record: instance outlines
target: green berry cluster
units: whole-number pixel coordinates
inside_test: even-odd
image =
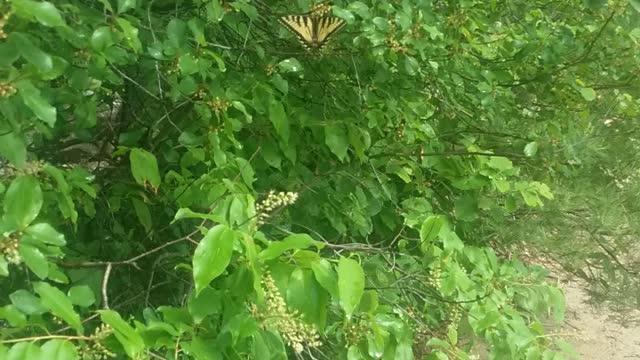
[[[11,237],[6,237],[0,241],[0,255],[3,255],[7,261],[7,262],[18,265],[23,261],[19,253],[19,242],[18,238],[13,237],[9,236]]]
[[[264,224],[269,217],[272,212],[280,208],[293,204],[298,198],[298,194],[294,192],[277,192],[271,190],[268,194],[266,199],[256,205],[256,210],[258,214],[258,224],[260,225]]]
[[[265,327],[269,327],[281,334],[287,344],[297,353],[301,353],[305,347],[317,347],[321,345],[320,338],[315,328],[311,325],[304,322],[300,313],[297,310],[289,311],[283,298],[279,291],[271,274],[267,272],[263,277],[262,283],[265,293],[265,299],[266,307],[260,311],[253,305],[253,311],[254,316]]]

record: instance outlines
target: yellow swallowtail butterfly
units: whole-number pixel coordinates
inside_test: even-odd
[[[284,26],[297,36],[303,46],[308,50],[320,50],[325,46],[330,37],[342,28],[346,24],[344,20],[329,15],[330,10],[330,6],[325,3],[313,7],[311,11],[303,15],[292,15],[282,16],[279,20]]]

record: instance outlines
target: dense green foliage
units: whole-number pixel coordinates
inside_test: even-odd
[[[560,239],[573,251],[570,263],[578,270],[600,258],[615,289],[633,289],[625,267],[598,250],[582,232],[598,235],[603,242],[619,241],[636,231],[627,221],[637,201],[597,219],[563,216],[578,203],[574,197],[591,191],[586,213],[596,216],[599,203],[637,196],[633,118],[640,113],[640,92],[635,82],[640,74],[640,4],[637,0],[495,1],[335,1],[331,12],[348,24],[322,53],[304,51],[277,21],[279,15],[308,12],[312,2],[217,1],[67,0],[53,2],[15,0],[0,3],[0,93],[0,205],[0,359],[99,359],[103,358],[168,359],[466,359],[485,348],[492,359],[556,359],[573,357],[573,350],[560,337],[545,333],[542,318],[563,319],[564,303],[561,291],[545,282],[546,270],[495,254],[505,244],[540,240],[554,252]],[[609,165],[602,153],[620,152],[620,161]],[[628,195],[618,193],[612,179],[623,179]]]

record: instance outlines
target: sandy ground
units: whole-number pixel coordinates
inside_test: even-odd
[[[566,321],[564,327],[564,332],[575,334],[565,340],[573,344],[584,360],[619,360],[640,359],[640,326],[627,328],[623,327],[612,320],[606,310],[595,309],[585,303],[589,297],[584,290],[576,283],[569,282],[563,285],[567,303]]]

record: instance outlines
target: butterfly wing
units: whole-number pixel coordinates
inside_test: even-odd
[[[301,43],[306,47],[312,46],[315,41],[314,40],[315,29],[313,16],[299,15],[287,15],[289,16],[284,16],[279,19],[282,24],[293,33],[297,36]]]
[[[323,47],[329,39],[329,38],[346,25],[345,21],[339,18],[331,16],[323,16],[317,18],[315,29],[314,40],[315,46],[319,49]]]
[[[314,49],[319,50],[324,46],[330,37],[343,27],[346,23],[341,19],[332,16],[311,14],[312,15],[292,15],[284,16],[279,19],[281,23],[297,36],[301,43],[306,49],[310,50]]]

